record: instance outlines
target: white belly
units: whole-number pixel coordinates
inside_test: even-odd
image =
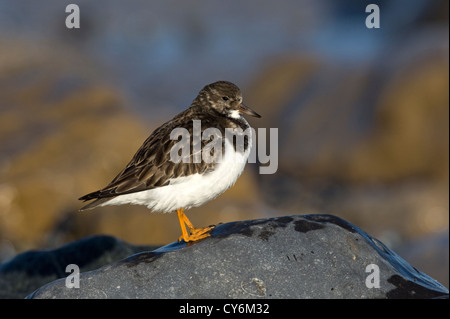
[[[196,174],[171,180],[169,185],[149,190],[118,196],[100,206],[128,204],[144,205],[155,211],[166,212],[172,212],[181,208],[187,209],[199,206],[221,194],[234,184],[243,171],[249,155],[252,143],[251,136],[249,136],[249,140],[248,147],[245,153],[236,153],[230,143],[226,140],[226,145],[224,155],[221,163],[215,165],[215,170],[204,175]]]

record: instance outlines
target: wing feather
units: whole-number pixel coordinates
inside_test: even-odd
[[[170,159],[170,151],[178,140],[170,140],[170,132],[175,128],[180,127],[188,130],[192,139],[193,121],[186,121],[184,117],[185,113],[192,110],[188,109],[180,114],[170,121],[156,129],[146,140],[123,170],[105,187],[98,191],[90,193],[80,198],[80,200],[102,199],[116,196],[165,186],[169,184],[171,179],[182,176],[187,176],[191,174],[208,172],[213,169],[215,162],[207,163],[202,160],[200,163],[193,163],[193,159],[192,148],[190,154],[190,162],[173,163]],[[202,125],[207,126],[208,122],[200,113],[191,118],[202,120]],[[202,149],[210,141],[200,139]]]

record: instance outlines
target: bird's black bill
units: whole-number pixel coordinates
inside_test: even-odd
[[[261,118],[261,116],[253,110],[247,106],[242,103],[241,103],[238,110],[239,110],[240,113],[248,115],[259,118]]]

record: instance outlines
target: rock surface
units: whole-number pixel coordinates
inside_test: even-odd
[[[67,288],[65,278],[54,281],[33,292],[26,298],[448,298],[448,290],[436,281],[410,265],[379,241],[345,220],[331,215],[296,215],[274,218],[233,222],[219,225],[213,230],[210,237],[195,243],[176,242],[152,251],[141,252],[93,271],[80,273],[79,288]],[[376,283],[379,274],[379,287],[367,288]]]
[[[126,257],[134,253],[148,249],[152,249],[156,248],[131,245],[115,238],[110,236],[92,236],[66,245],[54,250],[42,251],[30,251],[20,254],[6,263],[0,265],[0,298],[24,298],[29,294],[40,287],[54,280],[67,276],[66,269],[67,265],[72,264],[77,264],[82,272],[92,270]]]

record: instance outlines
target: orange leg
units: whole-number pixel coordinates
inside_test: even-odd
[[[209,231],[213,229],[214,227],[215,226],[210,226],[202,228],[195,228],[184,213],[184,209],[182,208],[177,210],[177,213],[181,228],[182,232],[182,236],[180,236],[179,240],[180,242],[182,238],[185,242],[194,241],[196,241],[210,236]],[[189,231],[186,229],[186,225],[188,227]]]

